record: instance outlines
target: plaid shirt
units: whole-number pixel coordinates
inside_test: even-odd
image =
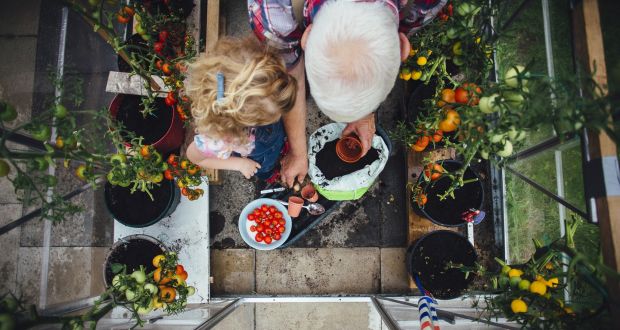
[[[300,40],[305,28],[311,24],[314,17],[321,7],[327,0],[305,0],[303,11],[303,26],[298,25],[293,13],[292,0],[248,0],[248,9],[250,25],[259,40],[279,50],[289,69],[295,65],[301,56],[302,52]],[[379,2],[391,9],[399,22],[399,31],[409,35],[413,33],[431,21],[440,11],[448,0],[351,0],[358,2]]]

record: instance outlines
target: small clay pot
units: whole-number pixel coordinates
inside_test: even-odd
[[[362,150],[363,150],[361,142],[357,137],[352,135],[344,137],[339,140],[336,145],[336,152],[338,157],[343,161],[349,163],[354,163],[362,158]]]
[[[299,216],[300,213],[303,205],[305,201],[301,198],[296,196],[290,196],[288,200],[288,213],[292,218]]]
[[[314,187],[311,183],[308,183],[302,188],[301,193],[302,198],[303,198],[312,203],[316,202],[317,201],[319,197],[318,193]]]

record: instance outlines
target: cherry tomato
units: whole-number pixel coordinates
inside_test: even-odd
[[[268,206],[266,204],[262,204],[264,205],[261,205],[261,211],[266,212],[269,210]]]
[[[280,226],[279,228],[278,226],[278,232],[280,233],[284,233],[285,231],[286,230],[284,226]]]
[[[199,170],[200,169],[196,166],[193,166],[189,167],[187,171],[189,175],[195,175]]]
[[[279,219],[278,221],[280,225],[284,226],[286,223],[287,222],[283,219]]]
[[[154,51],[158,54],[161,54],[162,50],[163,52],[164,46],[165,46],[163,42],[159,41],[157,42],[155,42],[153,46]]]
[[[184,271],[185,273],[185,270],[183,266],[179,264],[175,268],[175,274],[179,275],[183,273]]]
[[[189,164],[189,162],[190,161],[185,160],[181,161],[180,165],[182,169],[187,169]]]
[[[276,207],[272,206],[271,207],[270,205],[269,210],[271,213],[275,213],[277,211]]]
[[[271,235],[273,232],[274,231],[270,228],[266,228],[264,232],[268,235]]]
[[[256,220],[256,216],[255,215],[251,213],[251,214],[248,215],[247,218],[249,221],[254,221]]]
[[[269,236],[267,236],[264,238],[264,242],[267,244],[271,244],[272,242],[272,238]]]
[[[158,33],[160,34],[158,35],[159,39],[161,42],[165,42],[168,38],[169,34],[168,31],[164,30]]]
[[[250,225],[250,231],[252,232],[256,232],[257,230],[256,226],[252,225],[251,227]]]
[[[280,240],[281,238],[281,234],[277,233],[274,235],[274,239],[276,240]]]
[[[169,75],[173,74],[172,73],[172,69],[170,64],[168,63],[164,63],[162,66],[162,70],[164,74]]]
[[[443,132],[442,130],[438,130],[434,132],[432,138],[433,142],[437,143],[441,141],[443,138]]]
[[[171,154],[167,159],[167,163],[170,165],[172,165],[176,160],[176,156],[173,154]]]
[[[417,197],[416,201],[417,203],[420,207],[426,204],[427,202],[427,196],[424,194],[419,194]]]
[[[444,171],[443,167],[439,164],[435,163],[433,163],[427,165],[424,170],[424,174],[427,179],[431,181],[435,181],[435,180],[439,179]]]
[[[150,153],[149,146],[146,145],[141,147],[140,152],[141,156],[148,159],[150,157]]]
[[[164,171],[164,177],[168,180],[172,180],[174,179],[174,175],[173,177],[171,170],[168,169]]]
[[[282,213],[278,211],[278,213],[277,211],[274,215],[274,218],[279,219],[283,218],[282,217]]]
[[[116,17],[118,22],[122,24],[126,24],[129,23],[130,19],[129,17],[122,15],[124,14],[118,13]]]
[[[188,196],[189,190],[186,188],[182,188],[181,190],[181,194],[184,196]]]
[[[156,68],[160,70],[162,69],[163,61],[161,60],[157,60],[155,66],[156,64]]]
[[[262,233],[263,231],[264,233],[265,227],[263,224],[260,224],[256,226],[256,229],[257,231]]]
[[[263,241],[263,237],[262,237],[261,233],[257,233],[255,237],[255,239],[257,242],[261,242]]]

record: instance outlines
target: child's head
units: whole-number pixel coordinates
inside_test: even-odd
[[[278,55],[260,45],[254,38],[238,39],[226,38],[219,41],[214,50],[200,57],[190,65],[186,91],[192,102],[192,113],[198,132],[215,138],[235,140],[240,143],[247,142],[247,127],[269,125],[279,120],[282,114],[291,110],[295,101],[297,89],[295,79],[287,73],[284,63]],[[220,71],[224,76],[224,98],[217,100],[217,75]]]

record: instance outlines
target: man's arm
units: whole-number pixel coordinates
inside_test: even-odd
[[[283,116],[284,127],[287,135],[290,147],[290,151],[281,161],[281,176],[282,180],[288,187],[292,187],[296,178],[300,183],[305,177],[308,170],[308,163],[306,133],[306,113],[307,109],[306,100],[304,59],[302,55],[295,67],[288,72],[296,78],[298,89],[295,104],[292,110]]]
[[[351,133],[355,133],[359,138],[362,144],[362,155],[364,155],[369,151],[372,146],[372,140],[374,136],[376,130],[375,125],[375,113],[370,113],[370,114],[356,121],[347,124],[341,135],[344,136],[350,135]]]

